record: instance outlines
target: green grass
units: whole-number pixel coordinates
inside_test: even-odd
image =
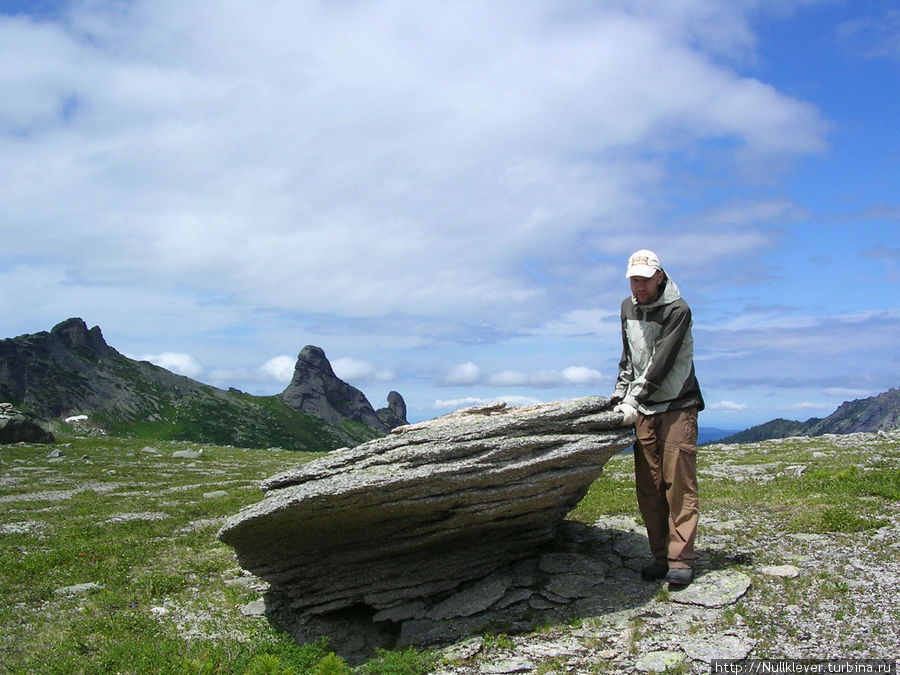
[[[261,498],[258,481],[317,455],[279,450],[255,450],[195,443],[108,437],[59,439],[57,445],[0,445],[0,629],[0,671],[19,673],[238,673],[418,675],[433,671],[437,656],[412,649],[382,652],[354,671],[322,641],[300,647],[261,618],[243,616],[241,606],[258,598],[257,592],[231,582],[241,574],[231,549],[214,539],[222,520]],[[900,471],[896,467],[896,441],[886,440],[874,449],[832,448],[825,439],[742,446],[732,453],[707,447],[699,449],[702,529],[706,514],[726,514],[737,507],[759,518],[754,530],[741,535],[750,539],[796,532],[829,533],[863,533],[886,524],[885,506],[900,502]],[[637,515],[630,455],[616,455],[569,518],[591,524],[604,515]],[[789,580],[754,579],[754,593],[774,603],[800,602],[811,594],[839,603],[841,616],[853,617],[852,594],[838,578],[814,578]],[[723,628],[739,620],[753,626],[760,640],[759,654],[777,653],[776,637],[765,621],[743,616],[739,606],[723,615]],[[484,655],[511,648],[513,641],[503,632],[484,636]],[[765,480],[738,480],[746,466],[765,466]],[[58,590],[86,582],[98,585],[93,591],[67,595]],[[195,461],[170,456],[179,449],[204,450]],[[47,456],[54,447],[64,454],[59,462]],[[865,463],[876,451],[889,460]],[[734,468],[705,476],[711,466]],[[801,464],[806,471],[786,470]],[[146,445],[159,453],[143,452]]]
[[[225,445],[234,444],[255,448],[281,447],[290,450],[331,450],[348,443],[337,435],[333,427],[319,418],[290,409],[279,395],[265,397],[233,392],[197,392],[182,399],[175,399],[163,393],[158,396],[159,406],[152,416],[136,421],[129,419],[121,420],[111,413],[97,412],[93,418],[99,425],[115,434],[148,440],[181,440]],[[342,430],[350,440],[357,443],[376,437],[376,433],[364,425],[346,425]]]
[[[299,646],[261,619],[242,616],[240,606],[257,598],[259,594],[228,582],[240,574],[231,549],[214,539],[221,520],[263,497],[257,486],[261,479],[317,455],[279,450],[251,450],[176,442],[152,442],[159,455],[142,451],[147,445],[142,439],[108,438],[62,438],[56,446],[26,445],[0,446],[2,524],[9,530],[0,536],[0,671],[20,673],[265,673],[318,674],[351,672],[323,643]],[[384,653],[362,672],[425,672],[427,658],[416,652]],[[176,449],[204,449],[200,459],[189,460],[170,457]],[[93,591],[65,595],[59,589],[87,583],[97,584]],[[47,455],[54,447],[63,453],[63,461],[53,462]],[[383,670],[394,663],[409,670]],[[224,489],[226,496],[203,497]]]
[[[625,514],[639,516],[636,500],[633,475],[628,472],[633,458],[629,455],[618,455],[611,459],[603,473],[591,486],[585,496],[569,516],[574,520],[592,525],[600,516]],[[623,478],[622,474],[628,476]]]

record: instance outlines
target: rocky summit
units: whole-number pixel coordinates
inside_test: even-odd
[[[78,433],[125,435],[136,434],[149,439],[176,439],[250,447],[282,447],[293,450],[328,451],[383,435],[390,429],[406,423],[406,405],[399,393],[390,392],[387,407],[375,411],[362,392],[336,377],[321,348],[308,345],[299,356],[292,382],[281,395],[255,396],[235,389],[223,390],[171,372],[149,362],[130,359],[106,343],[98,325],[90,328],[78,317],[63,321],[47,331],[0,340],[0,400],[31,416],[54,432],[75,430],[70,421],[76,418]],[[20,436],[19,422],[7,423],[9,438]]]
[[[407,423],[405,402],[399,393],[391,392],[388,397],[388,407],[376,411],[361,391],[337,377],[322,348],[308,344],[299,354],[291,381],[282,394],[282,399],[287,406],[297,411],[307,413],[337,426],[347,419],[383,433]]]
[[[578,504],[609,458],[632,444],[633,434],[605,398],[591,397],[521,408],[501,404],[466,409],[430,421],[396,428],[389,435],[333,454],[264,480],[265,498],[230,517],[217,537],[234,548],[241,566],[271,584],[267,599],[269,616],[301,642],[327,634],[335,648],[348,652],[447,638],[460,629],[451,619],[476,612],[457,609],[481,593],[505,595],[512,583],[491,574],[530,555],[553,538],[565,515]],[[528,597],[520,591],[508,603],[526,608]],[[355,644],[341,643],[342,635]]]

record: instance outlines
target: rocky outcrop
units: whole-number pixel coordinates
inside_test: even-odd
[[[378,646],[394,645],[401,635],[422,634],[418,627],[449,617],[444,602],[467,583],[485,583],[498,601],[510,584],[490,577],[499,569],[524,558],[551,540],[565,515],[577,505],[610,457],[631,445],[632,430],[622,427],[622,415],[611,411],[608,399],[594,397],[521,408],[509,408],[502,404],[467,409],[423,423],[399,427],[388,436],[322,458],[263,481],[266,498],[228,519],[217,537],[234,548],[241,565],[271,584],[271,613],[300,640],[338,632],[338,626],[352,626],[347,635],[366,636]]]
[[[50,332],[43,332],[0,341],[0,400],[23,404],[37,415],[48,419],[65,414],[72,414],[72,406],[97,404],[104,394],[102,384],[96,381],[91,375],[101,362],[121,356],[106,344],[98,326],[89,330],[82,319],[71,318],[53,327]]]
[[[384,434],[391,428],[405,423],[405,405],[398,393],[388,408],[376,412],[359,391],[336,378],[322,350],[311,347],[303,351],[294,380],[281,403],[276,397],[255,397],[235,389],[221,390],[144,361],[131,360],[107,344],[98,325],[89,329],[81,318],[69,318],[47,331],[0,340],[0,401],[9,401],[51,428],[70,416],[89,415],[93,429],[114,434],[128,434],[138,425],[143,436],[251,447],[282,447],[286,449],[324,451],[356,444]]]
[[[298,356],[291,382],[282,394],[283,401],[292,409],[310,414],[338,426],[347,418],[384,433],[395,427],[406,423],[406,407],[401,396],[395,392],[396,398],[392,405],[389,395],[389,407],[378,414],[361,391],[337,377],[323,350],[318,346],[306,345]],[[397,413],[402,410],[402,415]]]
[[[53,443],[55,439],[53,433],[44,428],[38,421],[15,410],[10,403],[0,403],[0,444],[7,444],[20,442],[35,443]]]
[[[375,410],[378,418],[385,424],[388,429],[391,429],[408,424],[407,417],[407,409],[406,404],[402,396],[397,391],[390,391],[387,398],[388,407]]]

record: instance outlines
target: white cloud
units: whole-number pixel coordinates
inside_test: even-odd
[[[194,357],[187,353],[171,352],[164,352],[157,354],[150,354],[137,357],[138,360],[148,361],[154,364],[178,374],[193,378],[197,377],[204,371],[203,367]]]
[[[280,355],[267,360],[259,369],[260,373],[267,378],[279,383],[289,383],[292,379],[296,364],[296,359],[286,355]]]
[[[747,410],[748,405],[728,400],[721,401],[709,404],[708,409],[723,412],[738,412]]]
[[[900,62],[900,9],[886,9],[878,15],[873,13],[863,18],[846,21],[838,28],[837,35],[839,41],[854,52],[862,54],[869,58],[878,59],[884,58]]]
[[[839,387],[831,387],[823,389],[823,392],[831,396],[844,397],[855,399],[870,397],[877,393],[870,390],[853,388]]]
[[[487,383],[492,386],[516,386],[555,387],[567,384],[585,385],[601,382],[603,377],[600,371],[582,366],[571,366],[561,370],[553,369],[542,369],[529,373],[516,370],[506,370],[488,377]]]
[[[833,405],[822,403],[817,403],[805,401],[801,402],[797,402],[789,405],[782,406],[782,410],[817,410],[834,409]]]
[[[563,379],[567,382],[575,384],[590,384],[599,382],[603,380],[603,376],[600,371],[586,367],[580,366],[571,366],[562,370]]]
[[[445,378],[446,383],[452,385],[469,385],[477,383],[480,377],[480,370],[478,366],[472,362],[466,362],[457,365],[452,368]]]
[[[427,317],[516,317],[520,326],[533,326],[555,299],[524,269],[526,260],[550,284],[589,277],[590,267],[570,253],[587,240],[598,257],[627,253],[603,241],[624,223],[645,220],[654,192],[668,181],[667,158],[725,138],[746,155],[778,157],[820,149],[824,130],[818,111],[729,69],[694,46],[699,43],[720,55],[753,45],[742,13],[722,3],[599,5],[563,12],[555,3],[417,3],[309,4],[145,2],[115,11],[100,2],[79,7],[67,22],[41,24],[7,17],[0,27],[6,61],[26,64],[0,75],[0,121],[23,134],[0,137],[0,201],[22,233],[6,253],[22,256],[39,249],[47,263],[78,271],[88,292],[128,277],[140,285],[221,294],[239,306],[262,305],[286,312],[331,312],[367,316],[408,312]]]
[[[607,309],[578,309],[567,312],[560,317],[546,322],[538,328],[526,331],[534,335],[571,337],[576,336],[592,336],[601,339],[607,339],[619,334],[620,328],[618,306],[614,311]],[[623,272],[621,273],[622,283],[618,295],[625,297],[628,291]]]
[[[375,381],[382,382],[391,381],[394,377],[394,373],[387,369],[379,369],[366,361],[348,357],[341,357],[331,362],[332,367],[336,375],[341,379],[348,382]]]
[[[479,397],[464,397],[452,399],[438,399],[433,402],[432,408],[440,410],[443,409],[455,409],[504,402],[511,406],[523,406],[534,405],[544,402],[539,399],[532,397],[511,395],[509,396],[501,396],[489,398]]]
[[[709,210],[701,220],[706,224],[718,227],[729,225],[735,225],[749,227],[768,224],[774,222],[786,222],[799,220],[809,216],[807,210],[790,201],[779,199],[775,200],[767,199],[761,201],[745,203],[738,203]],[[747,240],[739,242],[739,246],[747,245]]]
[[[72,12],[56,21],[0,16],[0,61],[21,65],[0,70],[0,227],[15,229],[4,241],[0,309],[7,335],[46,329],[68,316],[81,315],[134,353],[151,353],[170,343],[203,357],[207,375],[223,386],[289,381],[295,358],[262,359],[314,342],[332,353],[370,354],[422,379],[461,359],[438,384],[573,388],[601,381],[601,371],[582,365],[537,370],[536,363],[596,363],[607,373],[619,356],[618,302],[627,295],[624,256],[646,245],[659,250],[694,309],[729,308],[695,313],[698,361],[710,379],[810,370],[806,354],[853,373],[871,352],[894,354],[897,310],[881,309],[882,320],[836,329],[820,305],[829,290],[791,287],[791,308],[744,311],[766,294],[784,303],[783,284],[760,288],[758,279],[779,280],[778,260],[792,259],[806,239],[826,249],[829,240],[800,232],[804,212],[772,178],[794,158],[822,151],[829,128],[818,110],[741,71],[755,57],[756,39],[748,18],[796,3],[643,0],[572,4],[563,0],[432,3],[380,0],[363,3],[211,3],[194,0],[136,0],[126,3],[66,3]],[[348,380],[384,381],[395,375],[371,362],[349,359],[332,364]],[[897,248],[880,232],[868,253],[882,258]],[[732,282],[737,271],[757,284],[749,296]],[[741,388],[718,390],[712,384],[710,398],[742,398]],[[845,377],[846,388],[870,386],[870,381]],[[866,294],[849,285],[839,295],[861,298]],[[853,301],[864,323],[870,305]],[[421,394],[419,405],[425,409],[436,394]]]
[[[523,386],[531,383],[531,378],[525,373],[513,370],[509,370],[491,375],[488,379],[488,383],[493,386]]]

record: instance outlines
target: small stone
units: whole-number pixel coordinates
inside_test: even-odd
[[[726,520],[724,521],[716,521],[705,524],[705,527],[719,532],[734,531],[743,525],[735,520]]]
[[[641,566],[652,560],[649,541],[646,535],[633,532],[630,532],[621,536],[617,537],[613,545],[613,551],[624,558],[629,559],[635,559],[634,564]]]
[[[480,672],[486,675],[504,675],[510,673],[517,673],[524,672],[528,673],[533,672],[534,664],[530,660],[518,658],[510,658],[498,662],[483,664],[481,667]]]
[[[673,592],[670,597],[673,602],[684,604],[694,604],[706,607],[720,607],[734,603],[747,592],[751,585],[751,579],[745,574],[738,572],[715,570],[710,572],[696,576],[692,584],[683,589]]]
[[[784,473],[789,476],[796,477],[801,477],[805,472],[807,467],[804,465],[791,465],[786,467],[785,468]]]
[[[93,582],[84,583],[55,589],[54,593],[61,595],[74,595],[92,592],[101,590],[105,587]]]
[[[732,635],[718,635],[708,637],[692,636],[685,639],[681,646],[689,658],[709,663],[714,660],[744,660],[755,645],[755,640],[747,638],[742,638]]]
[[[265,600],[259,599],[246,604],[241,607],[241,613],[245,616],[261,616],[265,615]]]
[[[786,564],[787,565],[773,566],[767,566],[760,569],[760,573],[765,575],[789,578],[795,578],[800,574],[800,570],[796,567],[792,565]]]
[[[644,526],[639,524],[632,516],[616,515],[610,516],[603,516],[595,521],[594,526],[599,529],[622,530],[641,534],[645,532]]]
[[[635,663],[635,667],[638,671],[645,672],[657,672],[661,673],[671,669],[677,668],[684,660],[684,655],[679,652],[661,650],[647,653],[641,656]]]
[[[203,499],[211,499],[223,497],[227,496],[229,492],[222,490],[217,490],[219,491],[214,491],[202,494]]]
[[[201,448],[201,450],[180,450],[173,452],[171,456],[174,458],[193,459],[197,459],[201,457],[203,452]]]
[[[445,658],[450,661],[461,661],[469,659],[481,651],[484,641],[482,637],[476,636],[445,648],[442,653]]]
[[[16,534],[28,534],[42,527],[43,524],[31,521],[1,524],[0,525],[0,534],[5,534],[9,535]]]
[[[224,581],[226,585],[235,586],[240,586],[252,590],[259,591],[263,591],[268,588],[268,584],[262,581],[257,577],[251,575],[247,576],[243,576]]]
[[[592,577],[575,574],[560,574],[551,578],[544,589],[543,594],[548,597],[556,597],[567,600],[589,597],[592,593],[595,585],[603,580],[603,576]]]

